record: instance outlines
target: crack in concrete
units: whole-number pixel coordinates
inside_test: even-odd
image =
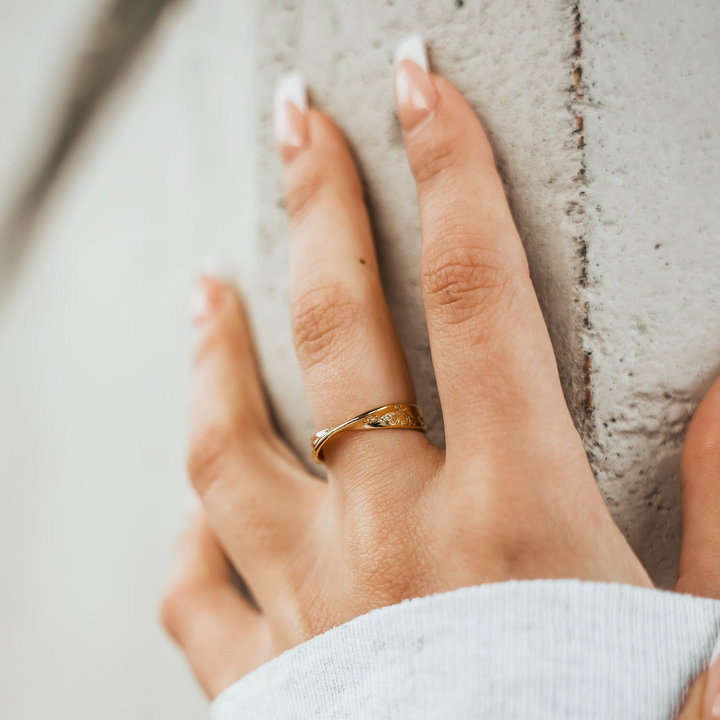
[[[573,179],[578,189],[578,199],[567,203],[566,215],[577,224],[579,232],[573,239],[577,246],[578,268],[578,285],[581,290],[589,286],[589,265],[588,256],[586,198],[585,188],[588,183],[585,152],[585,119],[583,114],[586,96],[586,88],[583,79],[582,59],[583,55],[582,32],[582,22],[579,2],[575,2],[570,9],[573,26],[573,48],[569,57],[572,82],[569,91],[568,109],[572,116],[574,127],[571,131],[579,157],[579,167]],[[595,456],[592,449],[597,445],[595,429],[594,404],[592,384],[593,364],[592,351],[589,347],[588,339],[592,326],[589,302],[584,302],[582,306],[580,331],[583,350],[582,377],[582,416],[580,421],[584,443],[592,465]]]

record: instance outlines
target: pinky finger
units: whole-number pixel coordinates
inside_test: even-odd
[[[182,648],[202,688],[212,699],[236,681],[271,658],[273,654],[267,625],[262,615],[255,611],[235,587],[233,580],[233,570],[207,521],[201,503],[198,498],[188,526],[179,543],[174,566],[162,603],[161,614],[163,626]]]

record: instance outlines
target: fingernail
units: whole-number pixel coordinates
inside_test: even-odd
[[[192,318],[197,323],[203,322],[213,315],[216,310],[221,306],[225,290],[223,283],[218,279],[204,275],[200,278],[192,296],[191,307]]]
[[[429,74],[429,64],[425,44],[421,36],[416,34],[405,38],[397,47],[394,58],[395,68],[395,95],[399,118],[404,131],[410,131],[419,125],[433,114],[438,102],[438,96]]]
[[[704,720],[717,720],[720,716],[720,635],[714,646],[709,666],[708,674],[706,683],[703,709],[703,716]]]
[[[306,85],[303,76],[297,72],[292,72],[281,76],[275,88],[273,101],[274,109],[274,130],[275,138],[282,160],[286,163],[294,159],[307,144],[308,140],[307,113],[308,106]]]
[[[200,511],[203,505],[199,495],[194,490],[190,489],[185,498],[185,511],[186,517],[191,518],[195,517]]]
[[[229,260],[214,254],[206,255],[201,264],[201,275],[217,279],[227,284],[233,284],[235,281],[237,270]]]

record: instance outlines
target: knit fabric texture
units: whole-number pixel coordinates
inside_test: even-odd
[[[282,654],[229,687],[212,703],[211,720],[367,719],[460,720],[468,719],[507,720],[657,720],[675,718],[691,681],[707,662],[720,628],[720,601],[616,584],[539,580],[490,584],[412,600],[372,611]]]

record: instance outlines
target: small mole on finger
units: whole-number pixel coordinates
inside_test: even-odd
[[[360,258],[359,261],[362,264],[366,264],[366,261],[364,259]]]

